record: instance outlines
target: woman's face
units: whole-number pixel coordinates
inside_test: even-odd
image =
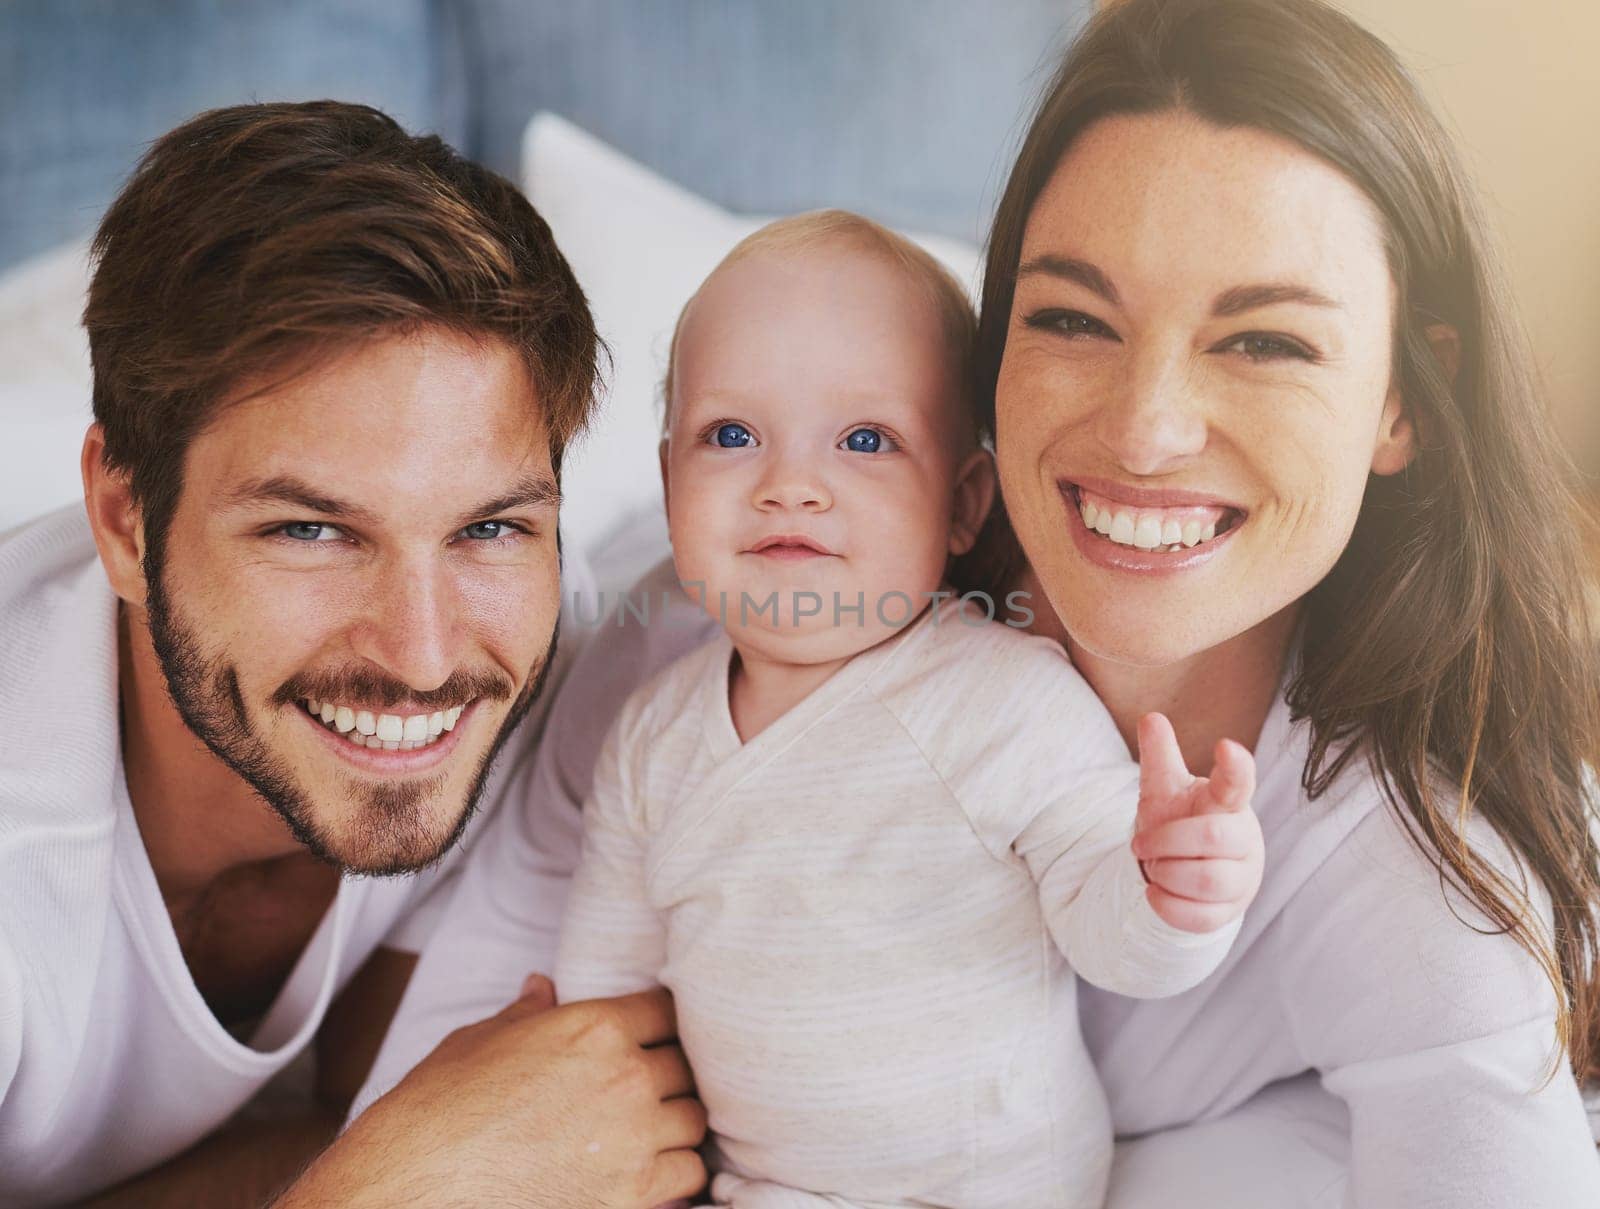
[[[1178,111],[1103,119],[1076,139],[1039,198],[1027,223],[997,393],[997,452],[1004,498],[1029,560],[1074,643],[1104,660],[1146,666],[1175,663],[1250,630],[1290,607],[1329,571],[1350,537],[1370,472],[1395,473],[1410,459],[1412,431],[1390,382],[1393,289],[1377,214],[1363,193],[1332,167],[1289,142],[1251,128],[1223,129]]]

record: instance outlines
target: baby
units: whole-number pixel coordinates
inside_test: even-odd
[[[1211,779],[1190,778],[1164,718],[1142,724],[1143,781],[1111,719],[1058,644],[1002,622],[1026,617],[950,595],[946,564],[972,547],[996,489],[967,385],[974,317],[960,285],[914,244],[854,215],[826,211],[773,223],[738,245],[687,304],[674,340],[662,461],[676,571],[725,630],[631,696],[600,755],[554,981],[567,1002],[665,985],[674,992],[681,1038],[710,1118],[714,1203],[748,1209],[917,1206],[1053,1209],[1101,1204],[1112,1146],[1109,1112],[1077,1027],[1074,973],[1120,994],[1161,997],[1192,987],[1222,962],[1259,880],[1261,834],[1249,807],[1254,765],[1242,747],[1221,744]],[[1201,903],[1161,888],[1167,866],[1236,862],[1237,898]],[[1178,828],[1189,860],[1152,862],[1149,883],[1133,849]]]

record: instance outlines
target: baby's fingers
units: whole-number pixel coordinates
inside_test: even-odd
[[[1237,904],[1222,904],[1197,902],[1169,894],[1160,887],[1153,884],[1145,888],[1147,898],[1156,914],[1170,926],[1193,933],[1211,932],[1226,925],[1239,916],[1241,910]]]
[[[1204,791],[1205,810],[1242,812],[1250,809],[1255,787],[1255,765],[1253,755],[1241,745],[1231,740],[1219,740],[1214,752],[1214,763]]]
[[[1259,869],[1252,861],[1217,859],[1164,859],[1145,862],[1144,871],[1151,884],[1174,896],[1201,903],[1236,904],[1240,907],[1252,897],[1259,885]]]
[[[1136,835],[1132,842],[1134,856],[1142,861],[1176,858],[1215,858],[1243,860],[1258,854],[1260,847],[1260,828],[1254,817],[1247,813],[1212,813],[1173,820]]]

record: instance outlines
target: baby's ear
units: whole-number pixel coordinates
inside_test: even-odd
[[[662,436],[658,446],[658,456],[663,492],[664,508],[670,512],[669,457],[669,440],[668,436]]]
[[[955,477],[948,552],[953,556],[962,556],[972,549],[993,505],[997,484],[995,464],[989,450],[980,447],[971,452],[960,464]]]

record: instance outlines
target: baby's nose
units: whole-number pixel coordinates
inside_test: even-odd
[[[802,465],[783,463],[773,467],[771,472],[764,477],[757,490],[755,502],[757,507],[766,510],[777,508],[805,511],[821,511],[831,506],[831,498],[821,477]]]

